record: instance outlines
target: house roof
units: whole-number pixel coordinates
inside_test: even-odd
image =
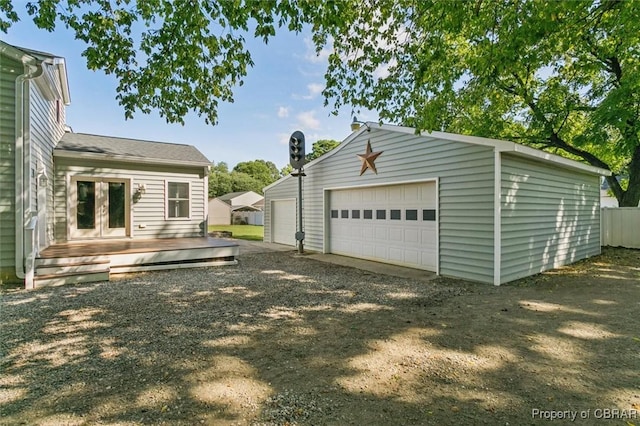
[[[230,200],[239,196],[253,191],[239,191],[241,192],[236,192],[228,193],[218,197],[217,198],[223,201],[230,201]]]
[[[150,141],[77,133],[65,133],[54,150],[54,156],[59,157],[84,158],[101,160],[108,159],[126,162],[192,166],[208,166],[212,163],[199,151],[194,146],[180,144]]]
[[[11,45],[0,40],[0,53],[13,58],[25,64],[33,65],[46,63],[51,66],[55,67],[58,71],[57,76],[59,83],[63,100],[66,105],[70,104],[70,97],[68,80],[65,59],[57,55],[45,52],[27,48]]]
[[[368,122],[356,131],[349,135],[339,146],[318,158],[305,165],[306,168],[313,167],[314,164],[325,160],[334,155],[359,136],[365,132],[370,131],[382,131],[408,134],[431,139],[440,139],[472,144],[492,147],[497,152],[509,152],[513,154],[538,160],[554,163],[559,166],[588,172],[604,176],[612,175],[610,171],[566,158],[543,151],[509,141],[466,135],[455,134],[443,132],[435,131],[430,132],[426,131],[416,134],[416,129],[409,127],[385,124],[381,124],[374,122]],[[292,178],[290,174],[264,188],[265,191],[283,181]]]

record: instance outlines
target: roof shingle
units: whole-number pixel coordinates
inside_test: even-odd
[[[103,154],[108,157],[118,157],[139,158],[141,162],[159,160],[163,162],[172,161],[178,163],[191,163],[195,165],[210,165],[211,163],[198,149],[190,145],[150,141],[77,133],[65,133],[54,151],[61,151],[94,154]]]

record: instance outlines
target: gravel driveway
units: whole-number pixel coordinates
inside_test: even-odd
[[[501,288],[439,278],[428,282],[377,274],[300,257],[290,251],[241,254],[238,266],[156,272],[123,276],[110,282],[49,288],[33,291],[3,290],[0,308],[0,423],[53,425],[226,424],[506,424],[537,423],[531,414],[533,408],[567,408],[577,410],[599,408],[640,409],[639,271],[640,261],[636,251],[620,260],[620,251],[557,273],[547,274]],[[592,418],[593,424],[603,424],[601,419]]]

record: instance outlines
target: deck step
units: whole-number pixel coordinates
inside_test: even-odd
[[[37,259],[35,263],[35,270],[34,283],[35,287],[54,286],[59,285],[81,283],[104,281],[108,281],[110,274],[110,260],[104,256],[94,256],[92,257],[70,257]]]
[[[83,283],[105,281],[109,281],[109,270],[103,271],[87,273],[74,273],[43,275],[34,276],[34,285],[36,288],[48,286],[55,286],[69,284]]]

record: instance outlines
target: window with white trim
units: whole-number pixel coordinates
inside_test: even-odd
[[[191,207],[190,198],[190,182],[176,182],[166,181],[166,215],[167,219],[189,219],[191,215],[190,205]]]

